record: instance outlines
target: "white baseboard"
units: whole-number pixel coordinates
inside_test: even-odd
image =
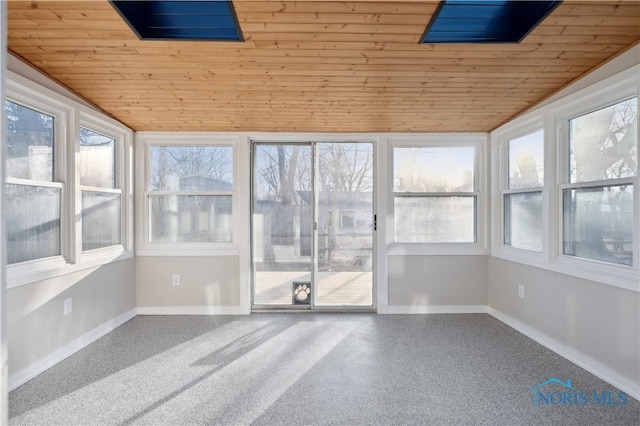
[[[428,305],[426,306],[422,305],[420,306],[382,306],[378,308],[378,313],[381,314],[450,314],[473,313],[487,313],[487,305]]]
[[[542,345],[605,381],[616,387],[635,399],[640,400],[640,386],[632,381],[624,377],[609,367],[570,346],[556,340],[544,333],[530,326],[523,322],[489,307],[488,308],[488,314]]]
[[[159,307],[138,307],[137,310],[138,315],[246,315],[250,314],[250,309],[242,306],[161,306]]]
[[[22,370],[12,374],[10,373],[8,378],[10,391],[25,383],[90,344],[107,334],[136,316],[138,311],[133,309],[110,320],[74,339],[47,356],[28,367]]]

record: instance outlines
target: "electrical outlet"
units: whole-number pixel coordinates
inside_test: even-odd
[[[525,289],[523,284],[518,284],[518,297],[523,298],[525,298]]]
[[[180,275],[176,274],[174,274],[172,280],[173,286],[180,286]]]
[[[64,300],[64,315],[68,315],[72,313],[72,298],[69,298]]]

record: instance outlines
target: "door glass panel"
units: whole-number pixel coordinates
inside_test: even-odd
[[[310,284],[312,276],[312,235],[313,223],[312,152],[311,145],[258,144],[254,146],[254,169],[252,238],[254,273],[254,305],[290,305],[294,303],[294,282],[299,286],[297,304],[310,306],[312,297]]]
[[[318,143],[317,148],[318,162],[316,184],[318,209],[317,214],[318,231],[317,236],[318,267],[316,277],[315,304],[321,306],[372,306],[373,224],[373,148],[371,143]]]

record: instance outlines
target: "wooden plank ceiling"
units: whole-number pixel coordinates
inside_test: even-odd
[[[425,131],[433,132],[490,131],[583,74],[640,41],[640,1],[566,1],[520,44],[467,45],[457,44],[423,45],[418,42],[438,3],[434,1],[233,1],[246,42],[207,42],[139,41],[107,1],[13,1],[8,4],[8,45],[10,50],[135,130],[246,131],[320,131],[324,132]]]

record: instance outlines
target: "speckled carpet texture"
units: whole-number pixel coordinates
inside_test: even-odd
[[[410,315],[340,314],[272,314],[244,316],[139,316],[10,393],[10,424],[93,425],[394,425],[640,425],[640,402],[486,314]]]

